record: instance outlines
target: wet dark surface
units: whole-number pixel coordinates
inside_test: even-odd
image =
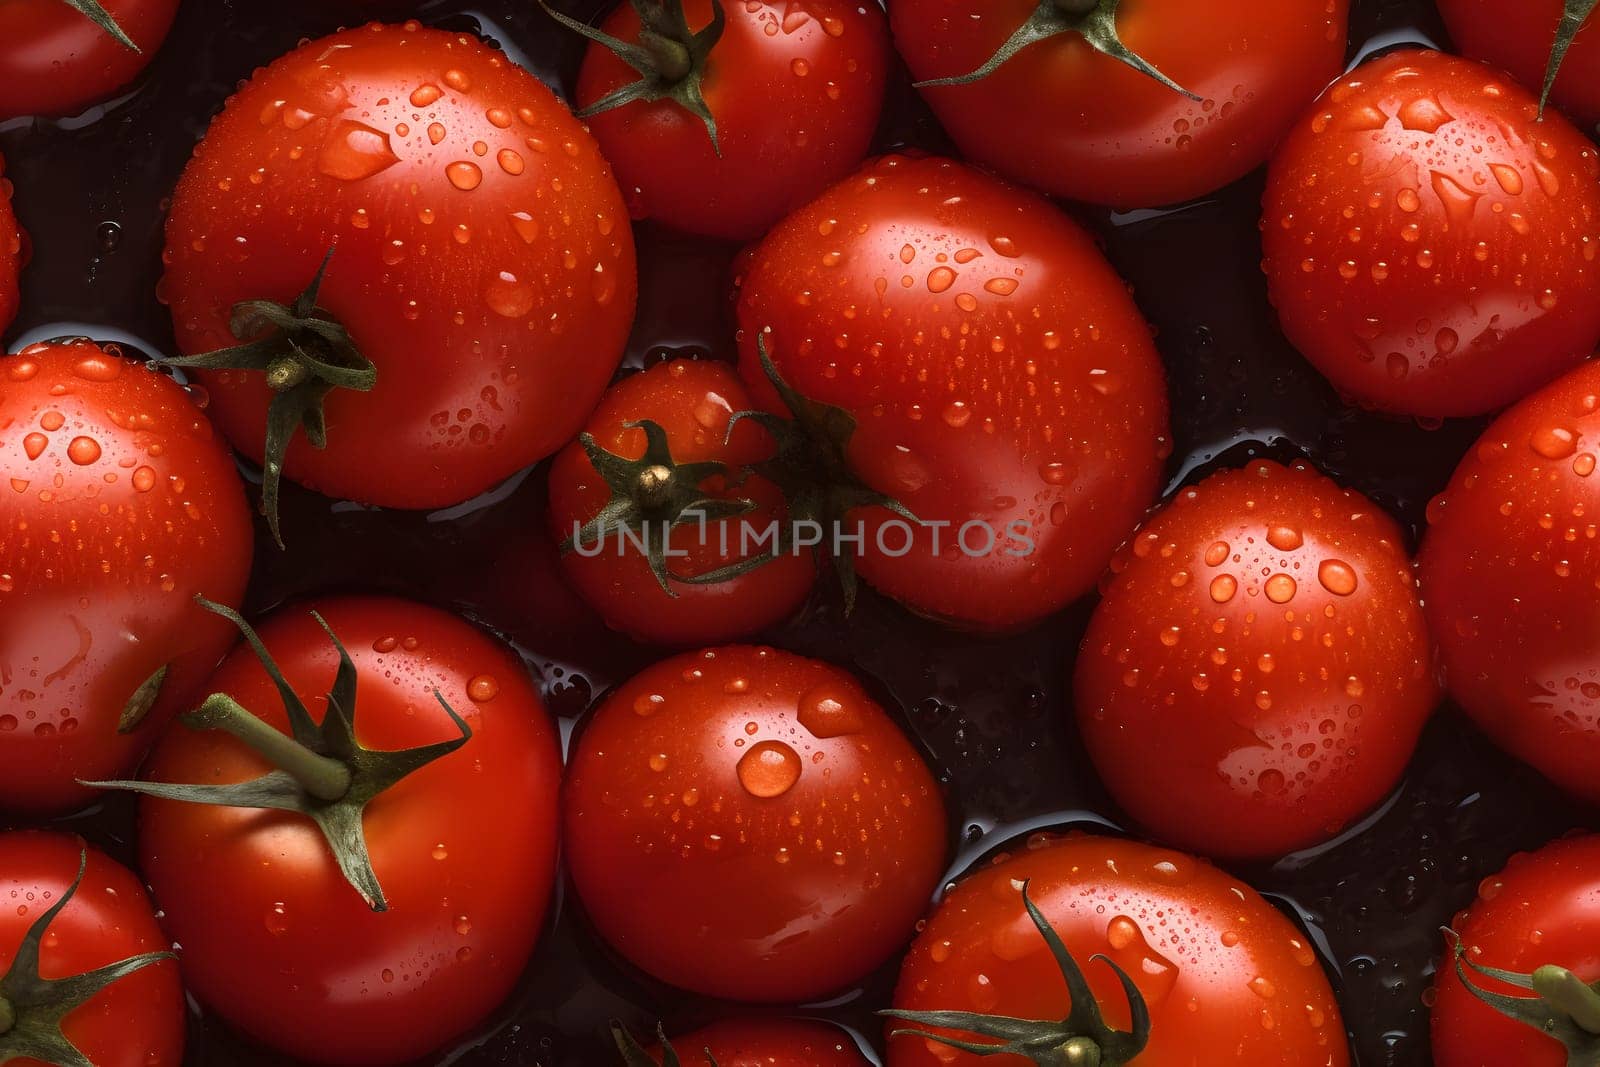
[[[237,81],[301,40],[373,18],[417,17],[430,24],[482,32],[553,85],[570,85],[580,49],[524,0],[411,4],[331,0],[187,0],[167,45],[136,90],[89,121],[0,127],[0,146],[33,247],[21,316],[5,343],[83,333],[150,352],[172,352],[171,322],[156,300],[164,203],[197,137]],[[1207,200],[1175,212],[1114,217],[1095,210],[1075,212],[1099,234],[1156,330],[1169,372],[1175,416],[1173,487],[1252,456],[1305,457],[1392,511],[1415,536],[1424,508],[1483,425],[1478,420],[1428,427],[1350,412],[1278,334],[1257,268],[1259,173]],[[1319,851],[1239,873],[1308,925],[1340,992],[1357,1062],[1366,1067],[1429,1064],[1425,996],[1442,925],[1514,851],[1531,848],[1587,819],[1534,774],[1504,758],[1448,707],[1430,726],[1403,788],[1378,814]],[[1067,672],[1090,606],[1081,603],[1038,630],[998,641],[949,634],[867,593],[848,622],[825,592],[794,622],[762,639],[850,666],[902,709],[944,776],[960,824],[956,869],[1033,828],[1118,823],[1069,726]],[[388,591],[461,608],[523,647],[558,713],[570,721],[610,684],[663,654],[605,633],[553,579],[552,550],[541,532],[542,469],[472,505],[431,516],[377,512],[286,489],[284,555],[263,534],[250,607],[259,612],[298,595],[337,590]],[[611,1063],[601,1039],[606,1018],[684,1028],[741,1009],[707,1003],[657,986],[610,955],[586,927],[569,894],[518,995],[454,1053],[431,1062],[564,1065]],[[726,280],[734,250],[641,228],[641,308],[628,366],[674,354],[731,356]],[[1426,3],[1361,0],[1352,39],[1375,46],[1442,37]],[[282,1064],[282,1056],[252,1047],[219,1022],[195,1016],[189,1061],[196,1064]],[[892,95],[881,144],[941,147],[941,135],[904,83]],[[809,1014],[827,1015],[877,1038],[870,1011],[887,1003],[894,962],[861,989]],[[131,862],[130,808],[120,802],[63,823]]]

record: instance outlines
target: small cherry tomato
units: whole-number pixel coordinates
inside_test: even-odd
[[[164,41],[175,17],[179,0],[6,0],[0,10],[0,121],[24,115],[59,116],[76,114],[127,86],[149,63]],[[93,14],[97,7],[109,22]]]
[[[854,1040],[834,1025],[807,1019],[751,1018],[717,1022],[668,1040],[664,1037],[648,1049],[643,1048],[626,1031],[614,1025],[613,1033],[626,1067],[769,1067],[871,1067]]]
[[[1538,90],[1545,84],[1553,47],[1565,8],[1573,6],[1561,0],[1438,0],[1438,8],[1459,53],[1510,72],[1523,86]],[[1593,29],[1586,19],[1571,39],[1550,92],[1550,100],[1591,132],[1600,119],[1600,30]]]

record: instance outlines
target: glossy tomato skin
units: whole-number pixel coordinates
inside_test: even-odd
[[[670,1041],[682,1067],[764,1067],[868,1067],[869,1062],[861,1053],[854,1040],[837,1027],[825,1023],[802,1019],[752,1018],[717,1022],[687,1034],[672,1037]],[[661,1063],[663,1050],[655,1045],[649,1052],[655,1062]]]
[[[1600,488],[1594,473],[1600,432],[1600,365],[1587,363],[1511,408],[1491,425],[1459,465],[1447,489],[1428,507],[1429,526],[1419,558],[1425,601],[1438,641],[1446,685],[1452,696],[1501,747],[1592,804],[1600,800],[1594,769],[1600,754],[1600,555],[1592,540],[1592,517],[1600,506]]]
[[[627,424],[649,419],[663,428],[676,463],[722,462],[732,478],[714,478],[702,486],[710,495],[755,501],[757,509],[721,525],[689,520],[674,530],[669,545],[668,571],[688,578],[742,561],[760,551],[741,552],[741,530],[750,530],[749,542],[786,517],[787,507],[779,487],[756,473],[738,481],[744,467],[771,458],[774,448],[770,434],[751,420],[741,420],[728,435],[730,416],[755,407],[733,367],[716,362],[679,360],[660,364],[621,381],[606,394],[585,427],[602,449],[633,460],[645,452],[645,431]],[[673,583],[673,597],[662,591],[643,553],[630,543],[621,554],[615,537],[595,556],[573,550],[562,555],[562,567],[572,583],[614,628],[641,640],[670,645],[697,645],[747,636],[792,614],[805,599],[817,573],[810,552],[787,553],[744,575],[708,586]],[[611,490],[595,470],[582,445],[575,441],[555,457],[550,476],[552,538],[560,545],[611,500]],[[722,552],[725,530],[729,552]]]
[[[1165,841],[1213,856],[1267,858],[1324,840],[1378,803],[1397,783],[1438,696],[1429,636],[1400,528],[1375,505],[1305,466],[1258,461],[1243,469],[1222,471],[1180,494],[1149,520],[1119,553],[1083,642],[1075,673],[1076,716],[1093,761],[1114,797],[1135,819]]]
[[[1121,282],[1083,231],[1044,200],[948,160],[891,156],[876,161],[785,221],[759,246],[742,280],[738,311],[741,374],[764,407],[785,412],[759,363],[757,337],[761,334],[781,377],[808,399],[844,409],[857,421],[846,458],[865,484],[900,501],[927,525],[913,530],[882,509],[858,510],[849,517],[866,528],[856,569],[871,584],[923,614],[976,630],[1008,630],[1034,623],[1089,590],[1106,560],[1157,493],[1163,460],[1170,451],[1164,376],[1147,328]]]
[[[1035,1019],[1062,1019],[1071,1005],[1061,974],[1022,903],[1018,882],[1027,881],[1031,898],[1083,969],[1108,1024],[1125,1032],[1129,1026],[1128,1000],[1110,968],[1090,957],[1103,953],[1129,973],[1151,1009],[1151,1042],[1135,1061],[1142,1067],[1237,1064],[1255,1067],[1343,1067],[1350,1061],[1338,1005],[1307,938],[1251,888],[1201,860],[1144,844],[1104,837],[1035,835],[1016,853],[997,857],[956,884],[925,924],[903,964],[892,1005],[898,1010],[957,1010]],[[887,1067],[977,1067],[992,1060],[934,1045],[921,1037],[890,1038]]]
[[[526,965],[543,925],[555,878],[559,741],[524,667],[506,648],[449,614],[413,603],[379,598],[341,598],[289,606],[258,627],[261,638],[302,700],[320,719],[336,665],[336,651],[310,612],[319,612],[349,650],[358,672],[357,736],[370,749],[394,750],[445,741],[459,735],[434,698],[435,688],[474,731],[467,745],[408,776],[368,805],[364,821],[368,848],[390,910],[373,913],[341,876],[322,837],[306,817],[265,811],[143,799],[140,811],[141,864],[181,953],[186,986],[209,1008],[261,1041],[294,1056],[329,1063],[376,1064],[404,1061],[438,1047],[481,1020],[507,995]],[[271,767],[227,734],[173,727],[154,749],[143,774],[152,781],[230,783],[259,776]],[[225,659],[211,684],[285,732],[288,722],[272,684],[247,646]]]
[[[241,602],[251,565],[253,526],[240,478],[225,444],[187,393],[170,378],[88,342],[37,344],[0,361],[0,463],[11,490],[0,495],[0,649],[5,649],[6,680],[0,687],[0,810],[38,815],[63,813],[90,802],[95,793],[75,781],[125,778],[174,714],[191,708],[207,675],[235,638],[230,626],[193,603],[197,594],[234,606]],[[168,668],[158,696],[140,725],[125,733],[119,727],[130,697],[164,665]]]
[[[936,781],[912,743],[848,673],[822,662],[767,648],[733,646],[682,655],[660,662],[614,690],[590,716],[575,747],[565,793],[565,838],[568,864],[585,910],[607,942],[641,969],[670,984],[706,995],[753,1002],[803,1002],[834,992],[873,970],[906,939],[939,881],[947,851],[946,813]]]
[[[1600,979],[1600,958],[1593,947],[1600,936],[1600,837],[1591,835],[1564,838],[1534,852],[1514,855],[1503,872],[1482,881],[1477,898],[1452,924],[1472,960],[1480,966],[1527,974],[1548,963],[1566,967],[1587,983]],[[1436,1067],[1567,1067],[1567,1053],[1558,1042],[1524,1023],[1507,1018],[1477,999],[1456,976],[1451,945],[1438,965],[1432,1016],[1432,1049]],[[1481,988],[1514,996],[1529,996],[1528,992],[1468,971]]]
[[[88,847],[84,878],[75,895],[52,920],[40,945],[40,975],[51,980],[85,973],[145,953],[167,951],[170,947],[158,924],[145,889],[136,875],[98,850]],[[96,1067],[178,1067],[183,1061],[186,1013],[178,966],[171,960],[154,963],[111,983],[66,1018],[63,1033]],[[0,834],[0,895],[9,905],[0,909],[0,975],[8,972],[31,925],[71,887],[87,846],[73,835],[24,831]],[[48,1067],[38,1059],[25,1057],[8,1061],[9,1067]]]
[[[1506,405],[1588,356],[1600,337],[1600,190],[1596,149],[1557,113],[1536,123],[1536,99],[1496,70],[1442,53],[1406,50],[1371,60],[1329,90],[1296,125],[1272,161],[1262,224],[1268,292],[1288,338],[1342,393],[1361,405],[1392,413],[1433,417],[1475,415]]]
[[[126,86],[147,66],[164,41],[175,16],[179,0],[100,0],[101,4],[141,51],[130,50],[69,4],[58,0],[14,0],[0,6],[0,41],[7,42],[0,52],[0,121],[24,115],[56,117],[75,114]]]
[[[701,119],[670,100],[636,103],[590,116],[588,122],[637,217],[650,217],[688,232],[732,240],[756,240],[782,218],[852,171],[864,159],[877,126],[891,60],[887,22],[879,6],[839,0],[816,0],[802,8],[772,0],[684,0],[689,26],[697,31],[710,23],[713,3],[722,3],[728,21],[724,34],[709,53],[701,90],[718,129],[720,158]],[[608,48],[591,44],[579,75],[575,101],[581,110],[640,77]],[[605,32],[630,43],[638,40],[641,21],[631,5],[622,3],[601,25]]]
[[[1536,92],[1541,88],[1564,6],[1563,0],[1438,0],[1438,8],[1459,53],[1510,72],[1522,85]],[[1600,31],[1587,23],[1573,39],[1552,89],[1551,100],[1577,122],[1591,130],[1600,119]]]
[[[1347,37],[1348,0],[1284,0],[1268,4],[1237,0],[1195,4],[1182,0],[1149,0],[1123,6],[1116,27],[1125,44],[1202,100],[1192,100],[1090,47],[1080,35],[1069,32],[1029,46],[988,76],[970,85],[922,87],[922,93],[966,157],[1052,195],[1123,207],[1151,207],[1192,199],[1225,185],[1261,164],[1298,113],[1342,68]],[[981,67],[1038,8],[1037,0],[891,0],[889,8],[896,45],[917,81],[964,75]]]
[[[430,508],[466,500],[556,449],[574,434],[618,365],[637,293],[634,251],[625,206],[593,140],[544,86],[476,38],[406,26],[372,25],[306,44],[253,76],[214,121],[179,182],[167,228],[167,270],[159,292],[171,306],[178,343],[186,355],[232,346],[229,311],[241,299],[291,301],[311,281],[330,246],[338,243],[318,299],[378,369],[371,393],[336,391],[327,399],[328,449],[318,452],[298,434],[287,453],[285,476],[330,495],[393,507]],[[260,373],[204,372],[218,424],[242,452],[260,460],[270,391]]]

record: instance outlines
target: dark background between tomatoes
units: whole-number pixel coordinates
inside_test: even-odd
[[[186,0],[168,43],[133,92],[77,121],[0,126],[0,146],[34,253],[23,280],[23,311],[5,344],[80,333],[149,353],[174,351],[170,319],[155,299],[166,199],[196,141],[235,84],[300,41],[379,17],[481,33],[558,90],[572,84],[582,47],[525,0],[438,0],[422,4],[352,0]],[[1480,419],[1427,426],[1351,412],[1281,337],[1265,297],[1257,231],[1259,172],[1204,200],[1174,211],[1123,213],[1069,207],[1098,235],[1156,331],[1169,376],[1176,442],[1168,489],[1255,456],[1304,457],[1393,512],[1415,539],[1425,506],[1484,425]],[[1498,753],[1448,706],[1432,721],[1403,786],[1380,810],[1328,846],[1237,872],[1308,928],[1339,991],[1357,1062],[1364,1067],[1425,1067],[1429,1062],[1425,998],[1440,941],[1438,930],[1510,856],[1595,818]],[[907,721],[949,789],[954,871],[1037,828],[1113,828],[1124,820],[1098,784],[1069,723],[1070,668],[1091,604],[1085,601],[1031,632],[1004,639],[967,638],[919,621],[869,592],[849,620],[825,591],[796,620],[761,639],[852,667]],[[543,468],[538,468],[474,503],[430,515],[380,512],[290,489],[283,500],[287,554],[260,532],[250,609],[257,613],[299,596],[331,590],[385,591],[460,609],[517,643],[566,730],[608,686],[664,654],[604,632],[554,576],[553,551],[542,532]],[[593,934],[569,892],[516,995],[477,1033],[432,1062],[561,1066],[610,1063],[601,1035],[608,1017],[678,1029],[746,1009],[706,1002],[655,984],[610,953]],[[735,248],[678,236],[640,225],[641,306],[622,373],[667,357],[732,358],[732,326],[726,286]],[[1355,0],[1351,58],[1401,43],[1446,40],[1430,0]],[[902,75],[891,90],[878,145],[947,151],[946,140]],[[285,1063],[198,1013],[193,1020],[188,1063],[247,1066]],[[860,989],[803,1012],[839,1020],[879,1044],[880,1029],[869,1013],[888,1002],[899,961],[893,960]],[[134,862],[132,806],[118,799],[59,824]],[[565,8],[588,18],[607,0],[579,0]]]

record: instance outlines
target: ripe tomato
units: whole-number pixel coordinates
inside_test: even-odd
[[[172,379],[86,341],[36,344],[0,362],[0,465],[10,483],[0,497],[0,708],[0,810],[55,815],[88,803],[95,794],[76,782],[127,774],[173,714],[189,708],[210,669],[233,641],[229,625],[195,606],[196,594],[238,605],[248,580],[253,536],[250,513],[234,463],[206,417]]]
[[[869,1061],[862,1055],[855,1041],[835,1026],[813,1020],[770,1018],[752,1018],[721,1021],[673,1038],[664,1046],[660,1041],[645,1051],[623,1031],[614,1030],[627,1067],[677,1063],[681,1067],[869,1067]]]
[[[287,1054],[327,1063],[395,1063],[434,1049],[481,1020],[505,997],[526,965],[542,927],[555,876],[560,743],[523,664],[502,646],[449,614],[406,601],[344,597],[286,609],[261,626],[260,637],[299,699],[317,708],[334,677],[338,652],[310,610],[320,613],[355,662],[357,699],[349,703],[361,745],[386,752],[456,740],[461,735],[435,699],[435,691],[471,728],[465,744],[399,781],[372,800],[362,816],[368,853],[389,910],[373,911],[344,878],[317,826],[299,813],[144,799],[139,813],[142,864],[173,940],[181,945],[184,977],[196,997],[239,1028]],[[237,783],[270,769],[264,758],[227,733],[173,727],[153,750],[143,776],[154,783]],[[278,732],[290,723],[273,683],[247,646],[226,658],[211,682]]]
[[[127,40],[122,40],[84,11],[80,0],[10,0],[0,6],[0,87],[0,121],[24,115],[56,116],[76,114],[127,85],[145,68],[167,37],[179,0],[97,0]]]
[[[1203,861],[1135,842],[1103,837],[1036,835],[1019,853],[999,856],[952,888],[919,934],[903,964],[893,1001],[895,1012],[949,1011],[1044,1020],[1072,1019],[1092,1024],[1071,1029],[1047,1021],[1036,1024],[1039,1037],[1058,1034],[1062,1040],[1036,1045],[1040,1058],[1074,1043],[1102,1053],[1037,1063],[1136,1063],[1140,1067],[1247,1064],[1253,1067],[1343,1067],[1350,1061],[1337,1002],[1308,942],[1287,919],[1250,888]],[[977,1067],[990,1059],[954,1049],[927,1036],[890,1037],[887,1067]],[[1065,973],[1024,904],[1023,886],[1040,915],[1082,967],[1086,996],[1070,998]],[[1130,1003],[1136,993],[1149,1010],[1148,1044],[1132,1058],[1124,1053],[1131,1032]],[[946,1029],[923,1032],[974,1040],[972,1034]],[[922,1027],[891,1018],[890,1031]]]
[[[50,1063],[84,1062],[101,1067],[178,1067],[183,1061],[186,1007],[177,969],[138,876],[74,836],[33,832],[0,833],[0,897],[7,901],[0,914],[0,1060],[14,1067],[46,1067]],[[43,984],[83,975],[81,990]],[[36,1057],[41,1046],[57,1053],[49,1060]]]
[[[1596,149],[1557,113],[1536,121],[1537,102],[1528,92],[1490,68],[1442,53],[1406,50],[1366,63],[1328,91],[1288,136],[1270,167],[1262,226],[1269,293],[1288,338],[1340,391],[1361,404],[1388,412],[1435,417],[1479,414],[1509,403],[1589,355],[1600,336],[1600,185]]]
[[[167,229],[167,270],[160,292],[171,305],[179,346],[189,355],[227,348],[262,333],[258,309],[232,315],[240,301],[288,301],[306,288],[333,247],[311,322],[277,307],[281,328],[271,357],[220,360],[268,370],[282,391],[241,370],[202,370],[219,426],[247,455],[263,458],[270,400],[289,419],[274,431],[291,435],[305,416],[312,437],[326,385],[312,359],[350,373],[375,364],[376,385],[335,389],[326,401],[327,452],[298,436],[288,448],[283,475],[332,495],[393,507],[429,508],[469,499],[571,439],[616,368],[632,319],[636,290],[634,251],[625,206],[594,141],[537,79],[472,37],[404,26],[373,25],[310,42],[255,74],[214,121],[179,183]],[[312,347],[309,356],[284,355],[290,337]],[[328,337],[327,316],[344,326],[349,340]]]
[[[613,627],[642,640],[670,644],[698,644],[746,636],[786,617],[803,602],[816,574],[810,556],[784,553],[748,572],[714,584],[694,585],[675,580],[734,566],[758,554],[755,535],[784,520],[788,509],[778,487],[757,473],[739,481],[744,467],[772,458],[773,444],[766,432],[748,419],[728,428],[731,416],[754,406],[734,369],[726,364],[681,360],[661,364],[624,380],[607,393],[586,426],[587,440],[569,444],[555,459],[549,476],[551,533],[558,543],[577,542],[561,557],[567,576]],[[756,508],[721,522],[715,512],[743,500]],[[660,578],[642,545],[647,541],[659,554]],[[652,423],[661,440],[647,448],[647,430],[640,421]],[[593,447],[603,459],[599,472],[588,450]],[[604,512],[605,526],[589,527]]]
[[[1559,0],[1438,0],[1438,7],[1458,52],[1505,70],[1530,90],[1543,86],[1558,27],[1566,4]],[[1572,40],[1551,90],[1551,99],[1576,121],[1591,129],[1600,119],[1600,32],[1585,24]]]
[[[1138,822],[1175,844],[1215,856],[1271,857],[1323,840],[1375,805],[1397,784],[1437,696],[1429,640],[1412,567],[1398,526],[1369,501],[1300,464],[1290,468],[1261,460],[1244,469],[1222,471],[1184,492],[1146,523],[1112,562],[1112,572],[1085,636],[1075,673],[1076,715],[1091,757],[1112,794]]]
[[[1154,206],[1187,200],[1219,188],[1260,165],[1302,108],[1341,70],[1347,40],[1348,0],[1281,0],[1266,5],[1248,0],[1152,0],[1124,5],[1075,0],[895,0],[889,6],[896,45],[916,78],[927,82],[961,77],[982,68],[1025,23],[1043,18],[1056,35],[1028,45],[986,76],[966,84],[922,85],[923,94],[965,156],[1053,195],[1124,207]],[[1089,41],[1107,29],[1181,90],[1109,54]]]
[[[869,973],[905,940],[937,885],[946,855],[946,815],[937,784],[912,742],[848,673],[822,662],[767,648],[736,646],[677,656],[657,664],[615,689],[590,716],[573,751],[565,794],[565,837],[568,863],[581,901],[599,931],[622,955],[656,978],[694,992],[744,1001],[801,1002],[833,992]]]
[[[0,334],[4,333],[14,319],[20,306],[19,277],[23,262],[23,233],[15,217],[11,201],[13,186],[4,176],[5,160],[0,156]]]
[[[812,403],[842,408],[850,435],[832,444],[862,483],[907,507],[923,524],[914,525],[883,508],[857,508],[850,519],[864,528],[855,566],[871,584],[922,613],[975,629],[1012,629],[1037,621],[1089,590],[1107,558],[1157,493],[1163,460],[1170,450],[1164,377],[1148,330],[1126,289],[1082,230],[1043,200],[942,158],[885,157],[786,220],[760,245],[742,281],[738,310],[742,375],[764,408],[787,414],[761,363],[763,345],[782,380]]]
[[[650,217],[695,234],[751,241],[855,168],[863,160],[877,126],[891,59],[886,21],[879,6],[840,0],[813,0],[805,5],[729,0],[670,0],[662,4],[619,4],[601,25],[602,33],[633,47],[651,73],[643,75],[602,41],[588,47],[576,86],[576,101],[625,191],[635,217]],[[640,48],[642,10],[659,31],[650,49]],[[612,95],[631,86],[644,93],[617,105]],[[566,18],[562,20],[591,36],[595,32]],[[727,21],[716,27],[714,13]]]
[[[1600,784],[1594,772],[1600,751],[1600,550],[1595,547],[1593,516],[1600,508],[1600,479],[1594,475],[1600,439],[1600,364],[1585,364],[1516,405],[1494,422],[1462,461],[1447,488],[1428,508],[1429,527],[1419,558],[1428,615],[1437,637],[1447,690],[1503,749],[1531,764],[1566,789],[1592,802],[1600,802]]]
[[[1600,997],[1572,990],[1572,971],[1580,983],[1600,980],[1600,958],[1593,947],[1600,934],[1600,837],[1590,835],[1559,840],[1531,854],[1514,855],[1504,872],[1483,881],[1477,899],[1453,923],[1464,957],[1462,970],[1474,987],[1489,993],[1518,998],[1521,1021],[1483,1002],[1463,984],[1452,947],[1438,967],[1432,1018],[1432,1048],[1436,1067],[1559,1067],[1592,1061],[1600,1045],[1595,1033],[1576,1024],[1568,1012],[1540,995],[1554,985],[1576,993],[1574,1007],[1588,1007],[1587,1023],[1594,1026]],[[1521,983],[1509,983],[1474,969],[1486,968],[1522,977]],[[1531,992],[1529,978],[1541,971]],[[1571,1041],[1573,1057],[1562,1046]],[[1563,977],[1556,969],[1570,967]]]

